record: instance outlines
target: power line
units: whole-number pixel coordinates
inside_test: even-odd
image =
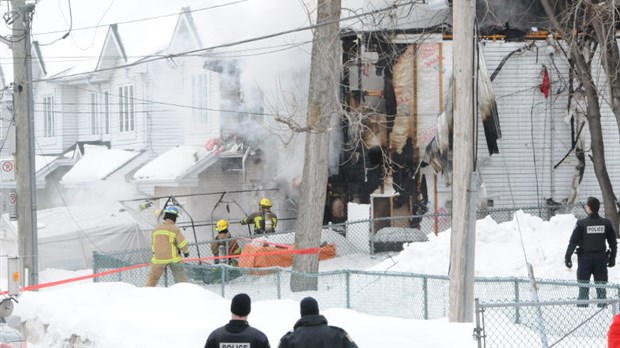
[[[135,66],[164,59],[169,59],[202,54],[208,51],[221,48],[237,46],[253,42],[260,41],[298,32],[309,30],[332,24],[368,16],[387,11],[396,9],[400,7],[411,5],[418,2],[418,0],[412,0],[401,4],[395,4],[391,6],[343,18],[323,22],[298,28],[287,30],[265,35],[233,42],[216,45],[210,47],[197,49],[183,52],[164,55],[151,56],[139,61],[113,67],[100,69],[95,71],[84,72],[35,80],[32,82],[50,81],[83,76],[106,71],[111,71],[120,69],[124,69]]]
[[[81,27],[77,28],[73,28],[72,31],[77,31],[107,27],[113,24],[128,24],[146,21],[163,18],[174,16],[178,16],[180,14],[178,12],[176,13],[142,18],[138,19],[106,24],[100,24],[92,26]],[[199,12],[232,5],[249,1],[247,0],[239,0],[236,1],[218,5],[208,7],[200,8],[193,10],[191,9],[183,12],[192,13]],[[64,30],[58,30],[56,31],[50,31],[46,32],[34,33],[36,35],[42,35],[60,33],[64,32]]]

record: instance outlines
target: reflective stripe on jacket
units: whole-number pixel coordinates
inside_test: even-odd
[[[181,261],[182,257],[180,251],[184,253],[189,251],[188,241],[177,227],[175,223],[170,220],[164,220],[164,222],[152,231],[151,248],[152,246],[153,255],[151,262],[155,264],[160,264],[177,263]]]
[[[273,232],[277,226],[278,220],[277,215],[269,210],[262,210],[252,213],[242,220],[242,224],[253,223],[255,232],[264,233],[265,231],[269,232]],[[269,220],[269,224],[264,223],[267,220]]]

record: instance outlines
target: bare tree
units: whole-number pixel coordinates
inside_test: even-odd
[[[309,97],[307,119],[307,124],[313,131],[306,134],[304,167],[299,210],[296,224],[295,245],[297,249],[318,248],[320,244],[324,206],[326,195],[329,147],[329,126],[332,118],[338,117],[339,105],[338,93],[339,89],[338,71],[339,67],[339,23],[341,8],[341,0],[319,0],[317,4],[317,27],[313,34],[313,43],[311,59]],[[317,253],[296,255],[294,259],[293,271],[308,273],[317,273],[319,257]],[[317,277],[308,277],[295,272],[291,278],[291,291],[317,290],[318,281]]]
[[[596,50],[600,47],[599,53],[602,65],[608,79],[609,94],[611,98],[610,104],[620,128],[620,70],[618,66],[620,59],[615,33],[615,27],[618,22],[618,12],[613,1],[594,2],[590,0],[577,1],[569,0],[556,1],[546,0],[541,0],[552,25],[568,46],[570,58],[573,64],[576,75],[584,91],[587,105],[585,114],[590,132],[593,168],[602,193],[606,217],[610,219],[615,227],[617,235],[619,218],[617,208],[617,201],[605,162],[604,143],[601,122],[601,94],[597,89],[592,72],[592,65]]]

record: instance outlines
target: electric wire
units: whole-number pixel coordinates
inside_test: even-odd
[[[48,43],[39,43],[39,46],[48,46],[53,44],[68,37],[71,33],[73,25],[73,21],[72,8],[70,0],[67,0],[68,4],[69,13],[70,19],[70,24],[67,32],[62,36]]]
[[[75,28],[72,29],[72,31],[78,31],[85,30],[102,28],[107,27],[113,24],[128,24],[147,21],[174,16],[178,16],[180,14],[177,12],[175,13],[155,16],[136,19],[134,20],[122,21],[114,23],[101,24],[90,26]],[[225,7],[248,1],[249,0],[239,0],[223,4],[212,6],[195,9],[191,9],[183,12],[192,13],[199,12],[218,8]],[[36,35],[40,35],[60,33],[65,32],[61,30],[55,31],[49,31],[33,33]]]
[[[147,56],[143,59],[132,63],[123,64],[108,68],[103,68],[96,71],[97,73],[129,68],[147,63],[165,59],[169,60],[180,57],[195,56],[199,56],[209,51],[228,47],[232,47],[282,36],[294,33],[313,29],[332,24],[338,23],[379,13],[395,9],[403,6],[412,5],[418,0],[412,0],[402,4],[397,4],[387,7],[340,19],[325,21],[315,24],[255,37],[232,42],[219,44],[208,47],[191,50],[183,52],[161,55]],[[94,72],[81,72],[79,73],[69,74],[61,76],[50,77],[39,79],[35,79],[31,82],[50,81],[85,76]]]

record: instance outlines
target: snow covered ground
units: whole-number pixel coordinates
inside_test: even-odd
[[[31,348],[54,347],[67,347],[73,335],[89,342],[85,346],[74,342],[73,347],[202,347],[209,333],[230,320],[229,301],[194,284],[180,284],[167,288],[142,288],[123,283],[94,283],[84,281],[34,292],[22,293],[10,323],[23,322],[22,331],[27,332]],[[564,253],[576,219],[573,215],[559,215],[547,221],[519,212],[513,221],[498,224],[489,218],[477,221],[476,252],[476,276],[527,276],[525,258],[533,265],[537,277],[547,279],[575,279],[575,266],[571,271],[564,267]],[[342,308],[321,309],[331,325],[343,327],[360,347],[414,346],[419,347],[476,347],[476,342],[472,340],[473,323],[448,323],[446,318],[426,321],[369,315]],[[437,235],[429,235],[429,242],[407,245],[402,252],[372,256],[364,255],[351,255],[320,262],[321,272],[336,269],[361,269],[447,275],[450,244],[450,230]],[[267,334],[273,347],[277,347],[280,337],[291,328],[299,316],[298,302],[291,300],[265,300],[254,302],[249,322]],[[40,282],[44,282],[73,277],[88,273],[88,271],[73,272],[56,270],[41,271]],[[620,283],[620,273],[616,267],[610,270],[610,282]]]

